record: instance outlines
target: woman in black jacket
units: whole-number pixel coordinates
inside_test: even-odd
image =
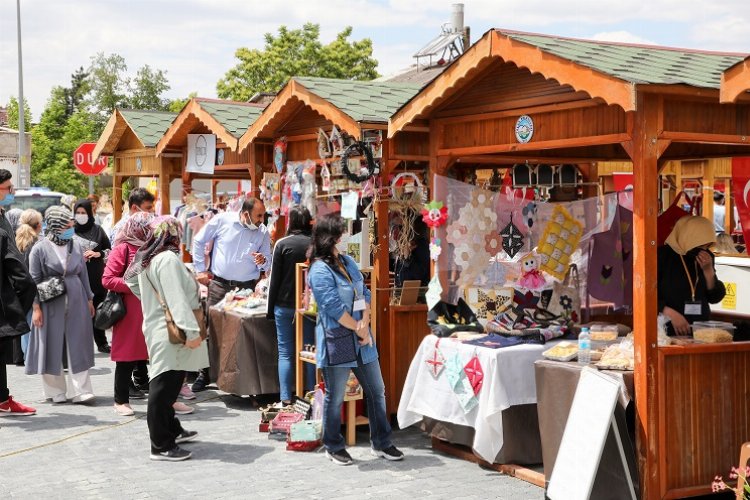
[[[311,242],[311,215],[306,207],[297,206],[288,211],[289,225],[287,236],[277,241],[274,248],[268,298],[267,318],[275,320],[277,332],[279,360],[278,367],[281,401],[286,404],[291,402],[295,381],[295,329],[294,325],[295,311],[295,278],[296,264],[307,262],[306,254]],[[304,344],[315,344],[314,322],[307,320],[304,323]],[[306,367],[305,380],[309,387],[314,379],[314,367],[307,362]]]
[[[75,234],[86,241],[82,242],[91,289],[94,294],[94,307],[98,306],[104,299],[107,292],[101,282],[107,256],[111,248],[110,240],[103,229],[95,223],[91,200],[83,200],[75,204]],[[94,339],[99,351],[108,354],[111,350],[104,331],[94,327]]]

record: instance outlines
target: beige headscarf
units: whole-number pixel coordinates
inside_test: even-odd
[[[684,216],[678,220],[665,243],[671,247],[674,251],[680,255],[685,255],[691,250],[699,246],[706,244],[711,244],[716,242],[716,237],[713,223],[706,218],[701,216]]]

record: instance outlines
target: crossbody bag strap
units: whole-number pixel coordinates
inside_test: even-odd
[[[144,270],[144,276],[145,276],[150,285],[154,292],[161,307],[165,312],[169,312],[168,306],[166,304],[157,290],[153,283],[150,279],[147,274],[145,274],[147,271]]]

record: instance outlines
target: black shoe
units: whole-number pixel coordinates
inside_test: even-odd
[[[394,446],[392,445],[384,450],[379,450],[371,449],[371,453],[375,456],[384,458],[391,461],[398,461],[403,460],[404,454]]]
[[[134,399],[139,400],[146,399],[146,395],[145,393],[134,386],[129,387],[129,399]]]
[[[207,389],[209,382],[208,378],[201,373],[192,384],[191,389],[194,392],[201,392]]]
[[[106,344],[103,344],[98,346],[98,350],[100,353],[104,353],[107,354],[111,353],[111,349],[110,345]]]
[[[331,452],[326,449],[326,457],[338,465],[349,465],[353,463],[353,459],[345,449],[335,452]]]
[[[140,391],[147,394],[149,391],[149,384],[148,382],[144,384],[135,383],[130,386]]]
[[[192,453],[179,447],[180,446],[175,446],[174,448],[168,451],[164,452],[151,452],[150,457],[151,460],[160,461],[183,461],[192,457]]]
[[[175,438],[175,443],[178,444],[187,442],[192,441],[197,438],[198,432],[196,431],[188,431],[184,430],[182,433]]]

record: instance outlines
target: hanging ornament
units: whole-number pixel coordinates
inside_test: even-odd
[[[517,253],[524,247],[524,238],[523,234],[513,223],[513,219],[511,214],[511,220],[499,234],[502,238],[502,248],[507,253],[510,258],[514,258]]]
[[[446,206],[444,206],[443,202],[434,200],[424,206],[426,207],[421,211],[423,220],[428,227],[433,228],[440,227],[445,224],[448,218],[448,210]]]
[[[433,261],[437,261],[442,251],[441,242],[441,238],[433,238],[429,244],[430,256]]]
[[[518,284],[522,287],[526,289],[535,291],[540,290],[546,285],[546,280],[539,269],[539,258],[532,252],[524,256],[521,260],[521,276],[518,281]]]
[[[282,173],[286,157],[287,143],[287,139],[285,135],[276,141],[274,145],[273,152],[273,160],[278,173]]]
[[[439,337],[433,349],[429,352],[425,361],[428,367],[428,370],[434,379],[437,380],[445,367],[445,358],[439,348],[440,340]]]

